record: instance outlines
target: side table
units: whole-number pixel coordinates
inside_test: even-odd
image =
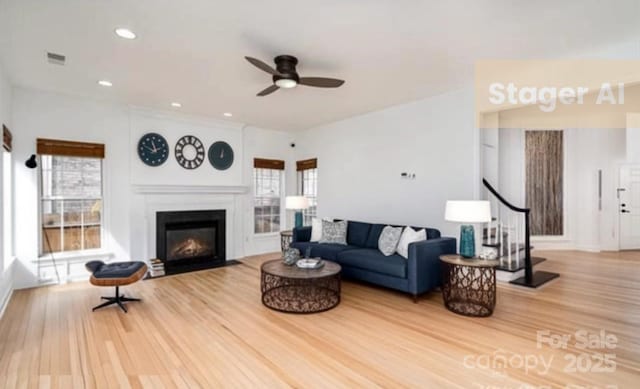
[[[455,313],[467,316],[478,317],[486,317],[492,315],[496,302],[496,268],[499,264],[499,260],[467,259],[457,255],[444,255],[440,257],[443,274],[443,298],[446,308]]]
[[[292,237],[293,235],[292,230],[286,230],[284,231],[280,231],[281,246],[281,250],[283,253],[289,248],[290,244],[292,241]]]

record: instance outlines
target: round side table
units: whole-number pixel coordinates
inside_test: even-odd
[[[475,317],[486,317],[492,315],[496,301],[496,267],[500,265],[498,260],[467,259],[457,255],[444,255],[439,257],[442,264],[443,278],[442,290],[444,303],[447,309],[458,314]]]
[[[280,231],[281,247],[281,251],[284,253],[289,247],[292,241],[292,234],[293,236],[292,230],[288,230],[284,231]]]

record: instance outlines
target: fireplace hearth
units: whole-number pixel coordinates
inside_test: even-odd
[[[166,274],[173,274],[210,268],[224,265],[226,260],[225,239],[225,222],[226,214],[225,210],[201,210],[193,211],[182,211],[156,212],[156,257],[164,262]]]

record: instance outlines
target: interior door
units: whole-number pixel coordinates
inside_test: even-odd
[[[620,248],[624,250],[635,249],[640,249],[640,165],[627,165],[620,168],[620,188],[618,189],[619,197],[620,227]]]

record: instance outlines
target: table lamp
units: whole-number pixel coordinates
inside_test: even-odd
[[[295,228],[299,228],[303,226],[303,217],[302,210],[309,208],[309,201],[306,197],[302,196],[287,196],[285,203],[286,209],[291,210],[295,210]]]
[[[460,233],[460,247],[459,251],[461,256],[465,258],[471,258],[475,256],[475,249],[474,228],[472,223],[485,223],[491,221],[491,207],[489,201],[446,201],[445,220],[455,222],[462,223]]]

